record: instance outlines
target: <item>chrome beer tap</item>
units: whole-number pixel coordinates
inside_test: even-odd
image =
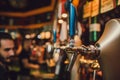
[[[102,35],[99,40],[95,43],[95,45],[84,46],[80,46],[80,47],[76,49],[80,52],[81,55],[86,56],[87,56],[92,59],[97,59],[103,74],[103,80],[116,80],[120,79],[120,73],[119,75],[120,67],[120,63],[118,62],[120,59],[120,47],[119,49],[120,45],[120,19],[113,19],[111,20],[106,23],[104,31]]]

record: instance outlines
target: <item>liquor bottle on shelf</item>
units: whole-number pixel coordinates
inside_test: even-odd
[[[89,38],[90,44],[93,44],[99,39],[100,35],[100,29],[101,31],[100,26],[100,25],[97,21],[97,16],[91,18],[91,22],[89,30]]]

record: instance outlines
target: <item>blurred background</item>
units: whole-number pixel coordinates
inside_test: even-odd
[[[32,58],[34,63],[34,59],[36,63],[41,65],[39,66],[43,66],[40,71],[46,72],[49,73],[54,73],[56,64],[55,60],[53,60],[53,54],[54,50],[53,47],[55,48],[58,46],[65,45],[69,44],[69,25],[71,24],[69,20],[71,16],[69,13],[70,7],[69,3],[71,2],[75,8],[75,19],[73,22],[75,21],[75,35],[74,33],[75,46],[79,46],[82,44],[86,45],[93,44],[99,39],[103,32],[105,27],[106,22],[114,18],[120,18],[120,0],[0,0],[0,32],[6,32],[10,33],[15,40],[16,44],[16,49],[18,50],[17,55],[19,55],[20,54],[22,49],[21,48],[22,40],[27,39],[32,39],[30,47],[31,48],[32,56],[36,59]],[[69,62],[65,60],[65,64],[66,66]],[[68,79],[64,78],[66,79],[64,80],[70,80]],[[47,63],[44,65],[42,64]],[[57,59],[57,58],[58,57],[54,58]],[[87,79],[90,80],[90,79],[91,78]],[[81,77],[84,78],[86,77]]]

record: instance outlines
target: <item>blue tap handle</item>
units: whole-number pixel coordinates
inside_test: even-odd
[[[75,34],[75,28],[76,22],[75,24],[76,20],[76,10],[72,3],[70,3],[69,7],[70,5],[69,14],[69,33],[70,37],[73,37]]]
[[[56,36],[57,34],[55,29],[53,29],[53,41],[55,44],[56,40]]]

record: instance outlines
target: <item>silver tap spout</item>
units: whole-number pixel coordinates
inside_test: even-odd
[[[67,68],[67,71],[71,72],[69,71],[71,71],[75,61],[76,61],[76,59],[79,53],[77,52],[75,52],[77,51],[71,48],[66,48],[65,50],[67,54],[71,54],[71,56],[69,64]]]
[[[87,56],[91,59],[97,59],[98,58],[100,54],[100,50],[98,45],[95,46],[93,45],[86,46],[82,45],[79,49],[78,47],[78,51],[79,51],[81,55],[86,56]]]

